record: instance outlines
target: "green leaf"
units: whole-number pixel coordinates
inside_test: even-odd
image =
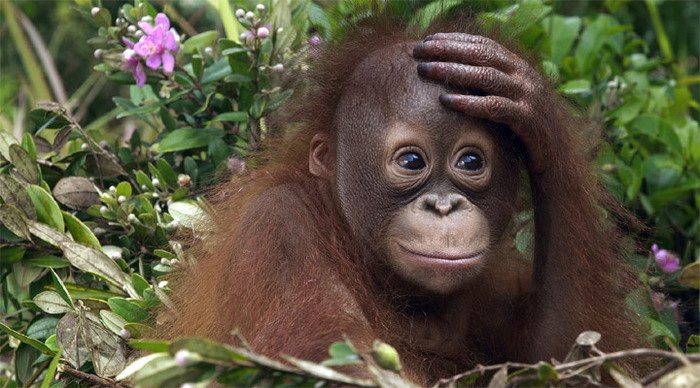
[[[123,290],[126,286],[125,275],[116,263],[102,252],[93,248],[71,241],[67,241],[59,244],[67,260],[75,267],[85,272],[91,273],[98,276],[119,287]]]
[[[14,330],[8,326],[1,322],[0,323],[0,330],[22,342],[40,351],[45,354],[52,356],[54,352],[41,342],[35,339],[26,336]]]
[[[27,220],[28,225],[30,233],[44,241],[48,243],[57,247],[63,242],[68,242],[72,241],[70,237],[65,233],[57,231],[56,229],[41,222],[32,220]]]
[[[14,263],[19,261],[23,259],[26,251],[25,247],[17,246],[7,246],[3,247],[0,247],[0,264],[5,265]]]
[[[169,342],[167,341],[148,339],[132,339],[128,341],[130,347],[137,350],[141,350],[151,352],[167,352],[169,348]]]
[[[60,359],[62,355],[62,351],[63,350],[59,349],[54,356],[51,361],[46,371],[40,388],[47,388],[51,387],[51,385],[55,376],[57,367]]]
[[[25,132],[22,137],[22,143],[21,141],[22,148],[26,150],[31,160],[37,160],[37,154],[36,145],[31,133]]]
[[[198,50],[204,49],[206,47],[210,47],[214,43],[218,36],[218,32],[214,30],[210,31],[206,31],[193,36],[189,38],[184,41],[181,47],[181,52],[185,54],[189,54],[193,53]]]
[[[11,159],[9,151],[11,145],[18,144],[17,139],[9,132],[4,129],[0,129],[0,155],[7,160],[10,161]]]
[[[33,299],[34,303],[43,311],[49,314],[62,314],[75,310],[70,306],[69,306],[57,292],[53,291],[45,291],[36,295]]]
[[[56,289],[56,291],[61,298],[73,309],[76,309],[72,299],[70,294],[62,280],[56,273],[53,269],[50,269],[53,284]]]
[[[205,338],[195,337],[191,337],[173,341],[169,348],[170,353],[173,354],[180,350],[186,350],[198,354],[205,359],[216,361],[233,362],[252,366],[253,364],[248,361],[247,357],[229,346],[217,343]]]
[[[177,180],[177,175],[173,169],[167,161],[161,158],[156,161],[157,168],[160,173],[162,178],[166,181],[164,183],[171,187],[178,187]]]
[[[248,119],[248,112],[228,112],[224,113],[218,115],[211,120],[214,121],[223,121],[242,122],[246,122]]]
[[[23,185],[16,179],[8,175],[0,173],[0,196],[6,204],[12,205],[23,211],[29,218],[34,219],[37,217],[33,203]]]
[[[29,185],[26,189],[29,196],[34,206],[38,220],[53,227],[58,231],[63,232],[65,227],[61,211],[57,203],[47,191],[41,187],[36,185]]]
[[[28,228],[26,216],[14,206],[6,204],[0,204],[0,223],[4,225],[6,228],[19,237],[31,241],[31,235]]]
[[[15,166],[19,175],[28,182],[36,184],[40,182],[40,172],[36,160],[32,158],[26,150],[17,144],[11,145],[9,150],[11,161]]]
[[[122,181],[124,182],[121,182],[117,185],[115,194],[117,197],[122,196],[129,198],[132,194],[132,188],[130,183],[126,181]]]
[[[143,292],[151,287],[150,285],[142,276],[137,273],[133,273],[131,276],[132,282],[134,286],[134,288],[139,294],[143,296]]]
[[[120,297],[115,297],[113,298],[109,298],[107,302],[111,310],[123,318],[128,322],[141,322],[147,319],[149,315],[147,311],[135,303],[132,302]]]
[[[700,289],[700,261],[696,261],[685,266],[683,269],[679,278],[679,283],[687,287],[696,289]]]
[[[549,35],[550,47],[550,60],[556,64],[561,64],[561,60],[564,58],[571,48],[579,32],[582,23],[580,17],[567,17],[554,15],[543,20],[542,25]]]
[[[328,366],[338,366],[354,364],[360,364],[361,360],[358,353],[349,345],[345,342],[337,342],[330,345],[329,349],[329,353],[331,358],[322,362],[321,365]]]
[[[75,241],[83,243],[96,249],[101,249],[101,245],[99,241],[90,229],[81,221],[78,218],[67,212],[62,212],[65,224],[68,230]]]
[[[557,88],[562,93],[571,95],[572,94],[582,94],[591,92],[591,85],[589,80],[582,79],[573,80],[569,81],[562,85]]]
[[[121,331],[127,323],[127,321],[119,315],[111,311],[107,310],[100,310],[99,314],[102,322],[106,328],[107,328],[115,334],[119,336]]]
[[[69,262],[63,258],[53,255],[42,255],[40,256],[34,257],[26,259],[24,262],[29,265],[44,268],[64,268],[70,266]]]
[[[207,230],[211,227],[211,223],[207,214],[195,201],[189,200],[182,201],[174,202],[168,206],[168,212],[180,225],[197,230]]]
[[[201,148],[207,146],[210,140],[215,138],[219,138],[223,136],[223,131],[219,129],[206,129],[182,128],[168,133],[160,142],[158,150],[162,153],[179,151],[196,148]]]

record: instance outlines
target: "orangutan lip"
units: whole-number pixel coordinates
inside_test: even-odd
[[[448,262],[452,262],[456,264],[464,264],[475,261],[481,258],[483,251],[472,254],[451,253],[443,252],[432,252],[428,253],[424,252],[418,252],[405,247],[402,243],[397,243],[399,247],[407,253],[422,260]]]

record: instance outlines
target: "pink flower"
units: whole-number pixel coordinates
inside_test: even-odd
[[[669,252],[665,249],[659,249],[658,244],[652,244],[651,251],[655,258],[656,263],[662,271],[668,273],[672,273],[676,271],[680,268],[680,261],[678,257]]]
[[[174,68],[175,60],[173,54],[177,52],[178,48],[177,35],[173,29],[170,29],[170,22],[166,15],[162,13],[158,13],[155,19],[155,26],[146,21],[142,21],[138,23],[139,27],[146,34],[140,38],[139,42],[134,45],[134,50],[138,55],[146,60],[146,65],[153,70],[157,70],[162,65],[165,73],[172,73]]]
[[[141,62],[139,57],[136,53],[134,49],[135,44],[126,38],[122,38],[122,42],[124,43],[127,48],[122,54],[123,64],[126,69],[132,72],[132,74],[138,86],[141,87],[145,84],[146,78],[145,70]]]
[[[256,34],[258,38],[263,39],[269,36],[269,29],[266,27],[264,26],[257,29],[257,33]]]

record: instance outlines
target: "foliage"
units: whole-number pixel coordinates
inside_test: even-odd
[[[226,385],[312,385],[319,381],[364,385],[409,385],[392,370],[401,370],[397,355],[388,345],[378,343],[373,355],[357,354],[348,342],[330,345],[330,359],[319,365],[288,357],[288,365],[258,355],[244,346],[235,348],[192,337],[171,343],[144,339],[154,307],[169,303],[167,274],[188,258],[174,238],[175,233],[206,237],[208,204],[199,194],[217,180],[233,178],[246,170],[246,158],[270,134],[264,118],[293,93],[319,42],[340,34],[348,22],[377,10],[368,2],[272,1],[261,6],[245,1],[236,1],[244,10],[233,9],[228,1],[212,1],[206,10],[209,27],[197,25],[199,32],[180,14],[187,6],[163,8],[179,38],[174,69],[149,65],[147,56],[128,52],[131,44],[141,41],[145,30],[138,22],[152,23],[159,11],[145,0],[119,6],[77,0],[74,12],[95,25],[98,35],[88,40],[98,61],[93,73],[71,98],[61,98],[54,75],[28,22],[13,2],[3,2],[2,13],[22,61],[7,68],[25,69],[22,80],[34,105],[25,118],[22,104],[10,107],[6,84],[1,86],[0,135],[0,272],[1,285],[0,362],[0,383],[7,386],[24,385],[61,386],[81,380],[94,384],[115,384],[113,377],[128,377],[145,386],[217,382]],[[474,6],[482,23],[502,25],[541,61],[541,66],[561,93],[604,123],[607,142],[597,153],[600,173],[611,192],[652,228],[638,237],[645,250],[658,243],[655,253],[640,254],[630,247],[630,257],[646,286],[628,299],[647,322],[660,347],[697,352],[700,337],[687,335],[697,329],[697,290],[700,285],[700,134],[697,118],[698,105],[690,88],[700,79],[678,60],[655,1],[647,1],[641,10],[652,20],[652,36],[632,25],[641,4],[607,1],[607,10],[567,15],[565,6],[533,0],[481,2]],[[549,363],[485,367],[461,377],[460,383],[474,383],[487,372],[498,371],[492,378],[530,384],[553,384],[566,378],[595,378],[600,358],[577,373]],[[461,0],[380,4],[422,26],[437,12],[449,12],[464,5]],[[113,111],[80,105],[100,79],[110,80]],[[522,213],[515,245],[522,252],[530,245],[531,213]],[[356,380],[330,368],[348,363],[368,368],[371,380]],[[680,327],[678,304],[674,297],[695,308],[686,314],[687,328]],[[143,88],[134,84],[137,64],[148,74]],[[138,360],[132,350],[153,352]],[[596,354],[589,345],[581,360]],[[620,369],[616,381],[629,381]],[[49,96],[60,103],[39,102]],[[58,371],[69,378],[53,380]],[[676,258],[682,268],[667,263]],[[677,358],[669,351],[658,356]],[[209,31],[215,20],[221,27]]]

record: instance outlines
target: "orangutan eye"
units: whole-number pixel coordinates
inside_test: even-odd
[[[481,170],[484,166],[484,161],[481,155],[475,152],[470,151],[463,154],[457,162],[456,165],[457,168],[470,172],[477,172]]]
[[[412,170],[419,170],[425,168],[425,162],[422,156],[415,152],[407,152],[400,155],[397,160],[398,165],[405,169]]]

